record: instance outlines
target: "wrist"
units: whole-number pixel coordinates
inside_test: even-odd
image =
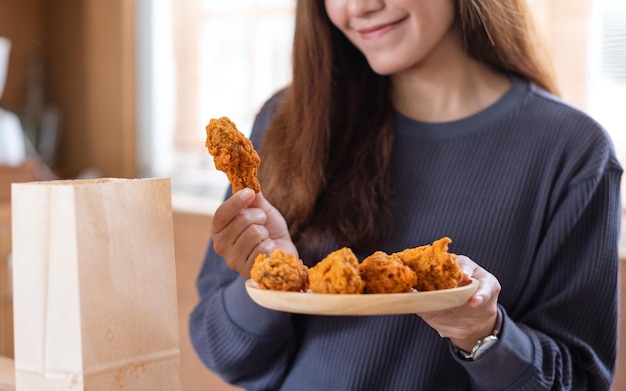
[[[475,338],[469,337],[463,340],[457,342],[451,339],[451,342],[456,351],[463,359],[470,360],[476,360],[492,348],[498,341],[502,326],[502,318],[503,316],[499,307],[498,306],[495,318],[490,324],[494,323],[490,333],[486,332],[477,333],[478,335],[482,335],[482,337]]]

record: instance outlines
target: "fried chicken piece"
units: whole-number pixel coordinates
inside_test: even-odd
[[[308,269],[305,264],[293,254],[284,251],[276,247],[270,254],[259,254],[255,259],[251,272],[251,278],[256,281],[260,288],[264,289],[286,291],[304,291],[307,289],[308,275]]]
[[[399,259],[406,265],[410,267],[417,275],[417,283],[414,287],[419,291],[427,291],[452,288],[457,287],[462,278],[462,273],[456,261],[457,255],[448,252],[448,246],[451,242],[451,238],[444,237],[433,242],[432,244],[404,250],[404,251],[392,254],[392,257]]]
[[[329,254],[322,260],[309,270],[309,288],[315,293],[350,294],[360,294],[363,290],[364,284],[359,274],[358,265],[358,260],[350,248],[344,247]]]
[[[233,194],[242,189],[247,187],[253,189],[257,194],[260,190],[260,185],[257,176],[257,170],[260,163],[260,158],[249,139],[247,138],[237,129],[235,124],[228,117],[222,117],[219,119],[211,119],[210,122],[206,127],[206,146],[209,152],[214,158],[215,167],[226,174],[232,186]]]
[[[419,263],[426,252],[432,245],[424,245],[413,248],[409,248],[399,252],[391,254],[391,256],[401,261],[406,265],[412,269],[413,271],[417,271],[419,267]]]
[[[359,270],[361,277],[365,282],[364,293],[398,293],[411,292],[417,281],[417,277],[414,271],[399,260],[389,255],[382,251],[377,251],[366,258],[359,266]]]

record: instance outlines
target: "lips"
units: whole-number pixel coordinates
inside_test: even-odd
[[[383,23],[367,26],[356,28],[354,29],[363,39],[368,40],[374,39],[379,37],[394,29],[398,25],[407,18],[403,18],[401,19],[387,23]]]

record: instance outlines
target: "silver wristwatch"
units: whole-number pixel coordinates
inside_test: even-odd
[[[463,358],[467,360],[473,361],[478,359],[488,352],[498,341],[500,332],[502,325],[502,314],[500,308],[498,308],[497,313],[496,323],[491,335],[477,341],[473,348],[468,352],[457,347],[458,354]]]

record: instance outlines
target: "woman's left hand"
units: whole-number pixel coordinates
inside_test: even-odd
[[[470,277],[478,279],[478,287],[475,293],[464,305],[450,309],[431,312],[417,313],[423,320],[438,332],[440,336],[449,338],[454,345],[466,351],[470,351],[479,339],[485,338],[492,333],[496,323],[498,298],[501,288],[500,284],[496,277],[465,256],[458,255],[457,261],[463,273],[463,281],[469,281]]]

